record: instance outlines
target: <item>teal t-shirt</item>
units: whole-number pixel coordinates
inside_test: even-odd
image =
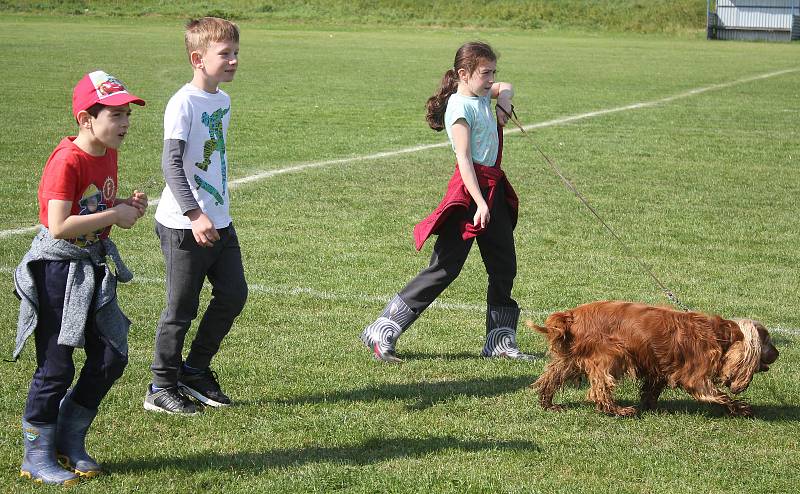
[[[488,166],[494,166],[497,156],[499,144],[497,132],[497,125],[491,109],[491,94],[479,97],[468,97],[454,93],[449,97],[444,120],[446,130],[452,146],[455,152],[452,134],[452,126],[458,119],[464,119],[470,128],[470,149],[473,162]]]

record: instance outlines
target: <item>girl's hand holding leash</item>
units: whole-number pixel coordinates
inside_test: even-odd
[[[497,121],[500,126],[505,126],[508,121],[510,116],[513,111],[513,105],[509,102],[502,102],[498,99],[496,106],[496,113]]]
[[[500,126],[505,126],[508,121],[513,110],[512,97],[513,99],[514,93],[513,87],[510,83],[500,82],[494,84],[492,88],[492,93],[496,100],[496,115],[497,121]]]

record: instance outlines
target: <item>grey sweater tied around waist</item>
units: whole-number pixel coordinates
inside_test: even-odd
[[[38,261],[70,261],[66,287],[61,328],[58,339],[58,344],[75,347],[83,347],[85,342],[84,328],[89,317],[94,317],[97,329],[121,355],[128,356],[128,333],[131,323],[117,303],[116,290],[117,280],[124,283],[134,278],[122,260],[115,244],[109,239],[104,239],[82,248],[65,240],[53,238],[44,226],[33,240],[30,248],[14,272],[15,291],[21,300],[15,349],[13,355],[14,361],[18,358],[28,337],[33,333],[38,321],[38,295],[30,263]],[[95,287],[94,266],[104,268],[104,274],[101,282]],[[116,275],[111,269],[105,258],[110,257],[116,267]],[[93,314],[88,314],[94,297]]]

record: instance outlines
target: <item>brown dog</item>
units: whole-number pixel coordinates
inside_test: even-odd
[[[746,390],[755,372],[768,370],[779,354],[763,324],[750,320],[733,321],[696,312],[681,312],[674,309],[620,301],[603,301],[585,304],[573,309],[551,314],[542,328],[527,320],[527,325],[547,336],[552,359],[536,382],[530,385],[538,390],[541,407],[551,410],[563,410],[562,406],[553,404],[553,395],[568,381],[575,381],[586,374],[590,384],[588,400],[595,402],[598,411],[619,416],[630,416],[637,413],[636,407],[621,407],[614,403],[612,394],[616,381],[627,374],[642,380],[640,407],[644,410],[654,408],[660,394],[666,386],[682,388],[697,400],[724,405],[731,415],[752,416],[752,407],[745,402],[733,399],[718,387],[727,386],[734,395]]]

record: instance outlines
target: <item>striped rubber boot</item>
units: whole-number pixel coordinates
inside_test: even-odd
[[[522,353],[519,349],[516,340],[516,329],[520,313],[520,309],[517,307],[487,305],[486,329],[487,333],[485,345],[481,353],[482,357],[504,357],[512,359],[533,360],[534,356]]]
[[[22,424],[23,430],[24,456],[19,476],[28,478],[37,483],[71,486],[76,484],[81,480],[78,476],[71,472],[60,467],[56,459],[55,446],[56,424],[44,424],[34,425],[23,419]]]
[[[60,464],[66,468],[73,471],[78,475],[85,478],[93,478],[102,472],[101,466],[85,451],[85,440],[88,430],[96,416],[97,410],[88,409],[71,400],[69,392],[62,401],[60,406],[57,426],[56,441],[57,458]]]
[[[361,341],[373,351],[373,356],[376,360],[388,362],[403,362],[395,355],[395,346],[402,332],[406,329],[417,319],[418,315],[406,305],[399,295],[395,295],[390,301],[377,319],[363,330],[360,336]]]

